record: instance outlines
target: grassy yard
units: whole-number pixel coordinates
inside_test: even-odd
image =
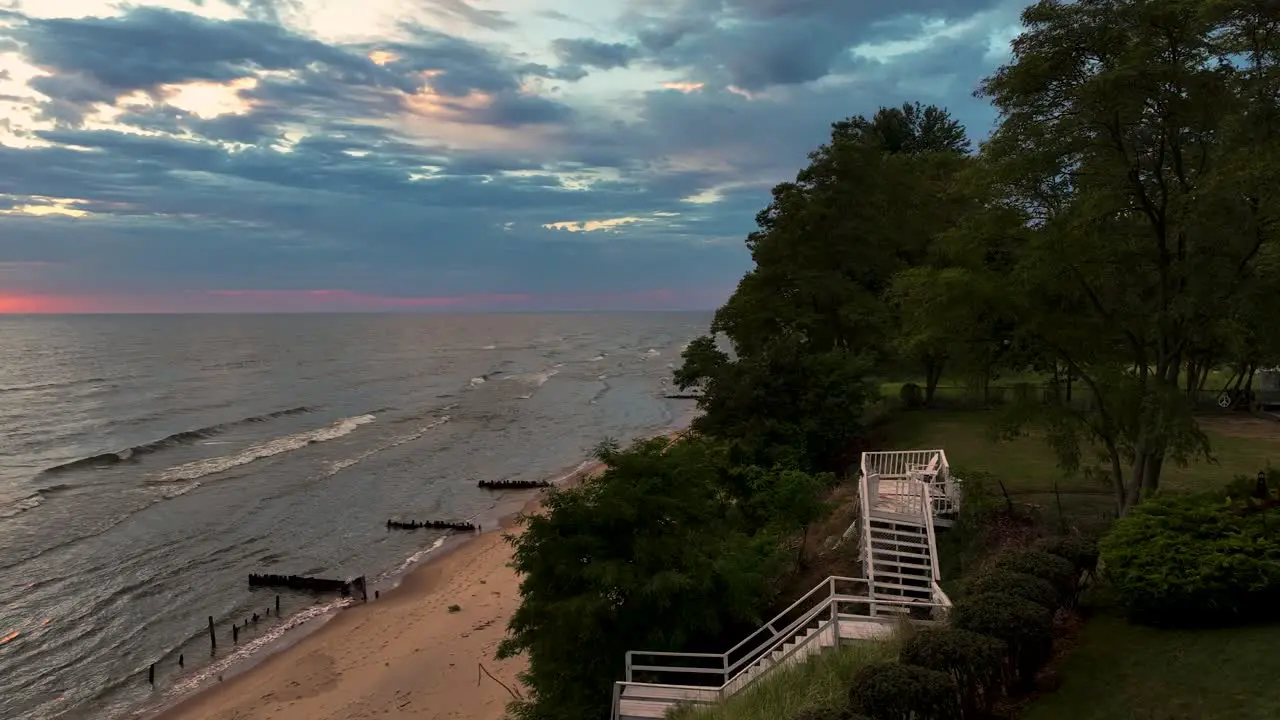
[[[1274,690],[1280,671],[1275,649],[1280,646],[1280,624],[1260,627],[1206,630],[1160,630],[1131,625],[1104,607],[1086,626],[1058,670],[1063,681],[1059,691],[1040,698],[1022,715],[1023,720],[1197,720],[1204,719],[1259,720],[1280,718],[1280,691]],[[989,472],[1002,479],[1015,500],[1041,506],[1051,518],[1058,498],[1052,491],[1057,480],[1066,514],[1074,522],[1093,514],[1102,519],[1114,511],[1109,488],[1078,477],[1063,477],[1049,448],[1036,437],[998,443],[988,435],[991,412],[921,411],[899,415],[886,430],[893,449],[943,448],[953,466]],[[1206,417],[1201,421],[1212,442],[1217,464],[1197,463],[1186,468],[1166,467],[1163,487],[1170,492],[1189,491],[1223,485],[1238,473],[1250,476],[1273,461],[1280,465],[1280,423],[1242,415]],[[952,585],[962,565],[944,562],[944,585]]]
[[[1134,626],[1117,617],[1106,615],[1091,619],[1059,669],[1063,682],[1058,690],[1037,700],[1022,716],[1022,720],[1274,720],[1280,717],[1280,692],[1275,689],[1280,666],[1275,649],[1280,646],[1280,625],[1211,630],[1159,630]]]

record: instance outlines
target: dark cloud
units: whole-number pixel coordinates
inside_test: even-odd
[[[516,23],[505,17],[503,12],[477,8],[466,0],[427,0],[428,4],[434,6],[441,14],[461,20],[477,26],[491,30],[503,30],[515,27]]]
[[[638,55],[637,48],[621,43],[606,43],[590,39],[558,39],[553,42],[553,50],[563,62],[570,65],[590,67],[606,70],[627,67]]]
[[[942,19],[962,18],[999,5],[1001,0],[874,0],[863,2],[844,0],[652,0],[636,4],[623,25],[633,31],[637,41],[627,51],[663,68],[688,69],[696,80],[731,84],[752,92],[779,85],[794,85],[821,79],[837,69],[849,70],[851,48],[872,38],[883,37],[884,24],[896,25],[901,33],[903,17],[915,18],[914,29],[919,30],[919,18]]]

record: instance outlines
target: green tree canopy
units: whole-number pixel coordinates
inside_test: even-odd
[[[522,679],[534,698],[514,708],[521,718],[555,720],[608,717],[613,682],[623,677],[625,652],[633,650],[683,650],[722,636],[730,626],[760,623],[759,613],[772,604],[785,563],[777,536],[752,530],[725,495],[727,471],[723,449],[713,442],[692,439],[669,445],[665,439],[643,441],[624,451],[607,444],[598,450],[606,471],[577,488],[551,491],[543,514],[522,517],[525,531],[512,539],[515,549],[514,567],[522,576],[522,603],[509,622],[509,633],[498,651],[501,658],[527,652],[530,667]]]

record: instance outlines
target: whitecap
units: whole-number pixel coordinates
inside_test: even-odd
[[[339,420],[323,428],[277,438],[251,446],[238,454],[204,459],[173,467],[158,474],[151,482],[165,483],[194,480],[218,473],[262,459],[298,449],[314,443],[318,443],[342,437],[353,432],[362,425],[372,422],[377,418],[369,413]]]

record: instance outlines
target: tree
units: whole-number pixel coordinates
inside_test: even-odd
[[[508,636],[499,647],[499,658],[528,653],[529,670],[521,677],[533,700],[514,704],[516,716],[530,720],[572,720],[609,715],[612,683],[623,676],[625,652],[638,649],[680,651],[708,643],[740,624],[755,624],[774,598],[776,581],[786,567],[778,538],[766,532],[752,532],[724,493],[727,468],[722,447],[694,438],[671,445],[661,439],[640,442],[625,451],[606,444],[597,451],[607,470],[577,488],[551,491],[543,514],[523,516],[524,533],[508,538],[515,547],[514,567],[521,575],[522,603],[510,619]]]
[[[1092,400],[1089,410],[1056,407],[1043,417],[1066,465],[1078,464],[1083,442],[1101,446],[1121,513],[1158,489],[1165,458],[1182,462],[1209,449],[1179,388],[1180,373],[1204,326],[1231,312],[1242,300],[1241,290],[1258,279],[1260,254],[1275,242],[1277,189],[1276,76],[1280,58],[1275,16],[1260,1],[1214,0],[1042,0],[1023,12],[1024,31],[1013,43],[1013,60],[985,81],[981,89],[1001,113],[1000,128],[982,150],[984,168],[998,200],[993,205],[1007,222],[999,235],[1020,237],[1005,287],[1021,332],[1049,351],[1086,385]]]
[[[861,431],[864,409],[877,390],[865,380],[870,364],[868,358],[838,349],[815,353],[797,338],[780,339],[753,354],[730,361],[709,336],[691,343],[684,353],[684,363],[675,375],[675,381],[683,390],[698,384],[702,389],[697,405],[702,412],[692,423],[694,431],[723,440],[732,447],[734,465],[778,466],[804,470],[839,471],[846,467],[849,441]]]

